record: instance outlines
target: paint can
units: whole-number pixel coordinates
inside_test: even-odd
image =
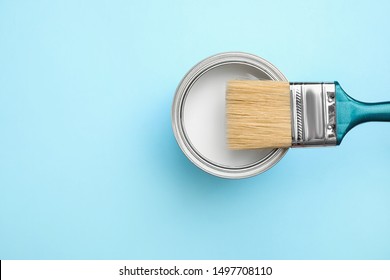
[[[226,131],[225,98],[226,84],[228,80],[255,80],[274,80],[287,81],[283,74],[274,66],[266,60],[251,54],[236,52],[227,52],[218,54],[205,59],[193,67],[184,77],[177,88],[172,107],[172,123],[174,134],[178,144],[183,152],[196,166],[213,175],[225,178],[236,179],[250,177],[266,171],[278,162],[284,156],[288,149],[281,148],[277,149],[260,149],[237,151],[229,150],[226,143]]]

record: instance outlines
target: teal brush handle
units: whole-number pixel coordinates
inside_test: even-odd
[[[336,124],[337,140],[337,144],[340,144],[345,135],[354,127],[359,124],[372,121],[386,122],[390,122],[390,102],[370,103],[365,103],[354,99],[347,94],[341,87],[338,82],[335,82],[336,92]]]

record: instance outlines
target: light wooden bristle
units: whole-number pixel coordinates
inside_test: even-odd
[[[288,82],[269,81],[247,80],[243,81],[236,80],[228,82],[227,88],[226,101],[227,127],[227,137],[228,147],[235,150],[242,149],[273,148],[290,147],[292,139],[291,136],[291,120],[290,87]]]

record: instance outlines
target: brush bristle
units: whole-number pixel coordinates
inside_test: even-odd
[[[235,80],[228,82],[226,98],[227,128],[227,139],[228,147],[235,150],[242,149],[271,148],[275,148],[290,147],[292,142],[291,131],[290,87],[288,82],[269,81],[247,80],[243,81]]]

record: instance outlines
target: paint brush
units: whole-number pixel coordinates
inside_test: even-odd
[[[228,147],[235,150],[244,149],[271,148],[303,147],[310,146],[332,146],[339,145],[349,130],[361,123],[373,121],[390,121],[390,102],[368,103],[358,101],[349,96],[341,87],[338,82],[330,83],[293,83],[277,81],[243,80],[228,81],[226,96],[227,138]]]

